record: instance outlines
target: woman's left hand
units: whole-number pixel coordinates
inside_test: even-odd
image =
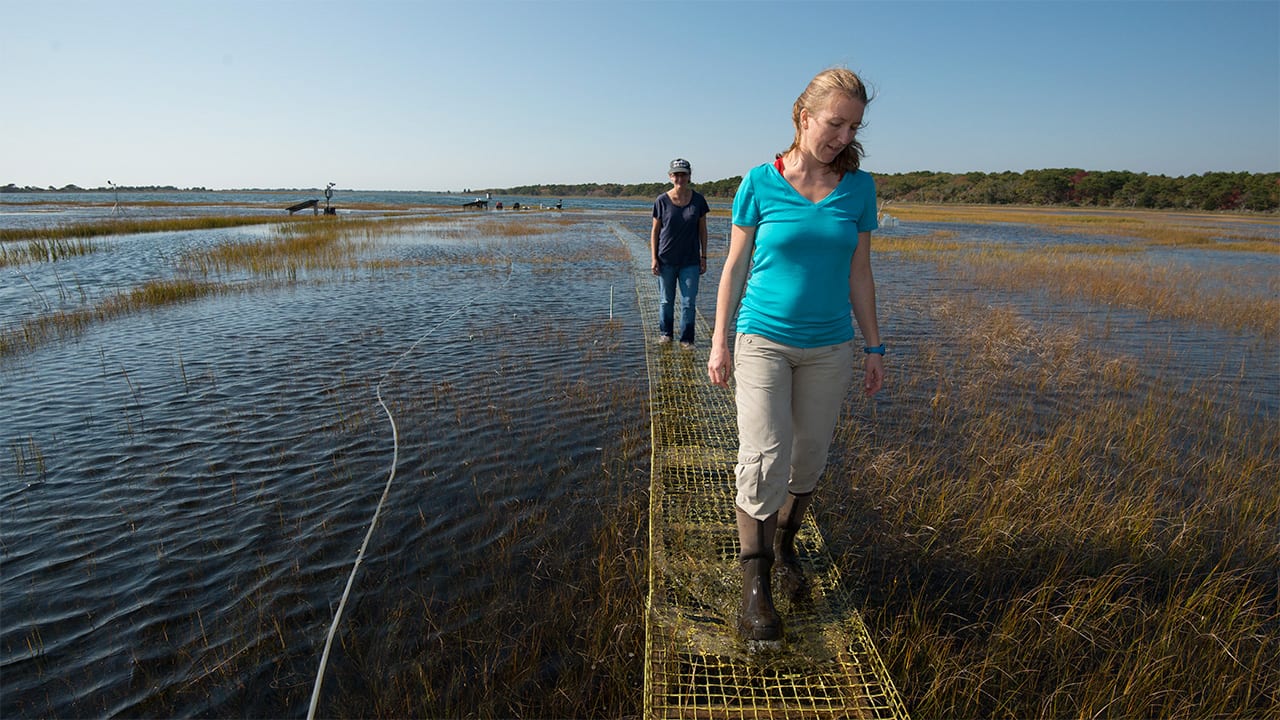
[[[871,353],[866,355],[863,389],[864,394],[869,397],[874,395],[881,389],[884,379],[883,357],[875,353]]]

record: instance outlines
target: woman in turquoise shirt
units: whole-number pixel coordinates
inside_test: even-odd
[[[770,574],[776,558],[780,579],[794,590],[804,584],[793,541],[825,464],[836,420],[854,373],[855,345],[850,310],[865,343],[863,392],[870,397],[882,387],[884,372],[870,259],[870,232],[877,228],[875,186],[871,175],[859,169],[862,148],[856,137],[869,98],[858,75],[842,67],[819,72],[793,105],[794,142],[776,161],[749,170],[735,195],[729,253],[720,280],[708,368],[710,381],[725,388],[735,376],[739,439],[735,503],[744,586],[738,629],[748,642],[776,642],[782,638],[782,623],[773,605]],[[735,347],[730,355],[727,332],[736,314]]]

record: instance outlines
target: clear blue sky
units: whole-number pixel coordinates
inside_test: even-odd
[[[876,92],[862,137],[872,173],[997,171],[1073,167],[1183,176],[1214,171],[1280,172],[1280,1],[1260,2],[610,2],[489,2],[273,0],[123,0],[84,2],[0,0],[0,184],[47,186],[164,185],[211,187],[321,187],[329,181],[350,189],[454,190],[546,183],[666,181],[666,162],[678,155],[692,160],[695,182],[737,176],[790,144],[790,106],[813,74],[840,64],[860,73]]]

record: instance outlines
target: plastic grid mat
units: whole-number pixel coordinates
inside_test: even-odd
[[[647,611],[644,717],[650,718],[908,718],[903,704],[859,614],[850,603],[815,522],[807,516],[796,543],[810,586],[800,598],[775,590],[775,601],[784,620],[785,641],[779,649],[750,649],[736,636],[735,624],[742,583],[736,564],[737,541],[733,510],[736,421],[732,394],[706,381],[706,344],[691,350],[675,344],[654,344],[658,307],[657,280],[651,275],[648,239],[614,224],[612,229],[633,256],[638,300],[645,328],[652,420],[652,470],[650,524],[650,590]],[[705,316],[698,315],[699,338],[711,337]]]

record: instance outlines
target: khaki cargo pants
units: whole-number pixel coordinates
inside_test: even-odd
[[[737,506],[761,521],[781,508],[789,492],[799,494],[811,493],[824,469],[836,421],[854,376],[854,341],[816,348],[795,348],[752,334],[739,334],[735,340],[734,367],[739,445],[738,463],[735,469]]]

